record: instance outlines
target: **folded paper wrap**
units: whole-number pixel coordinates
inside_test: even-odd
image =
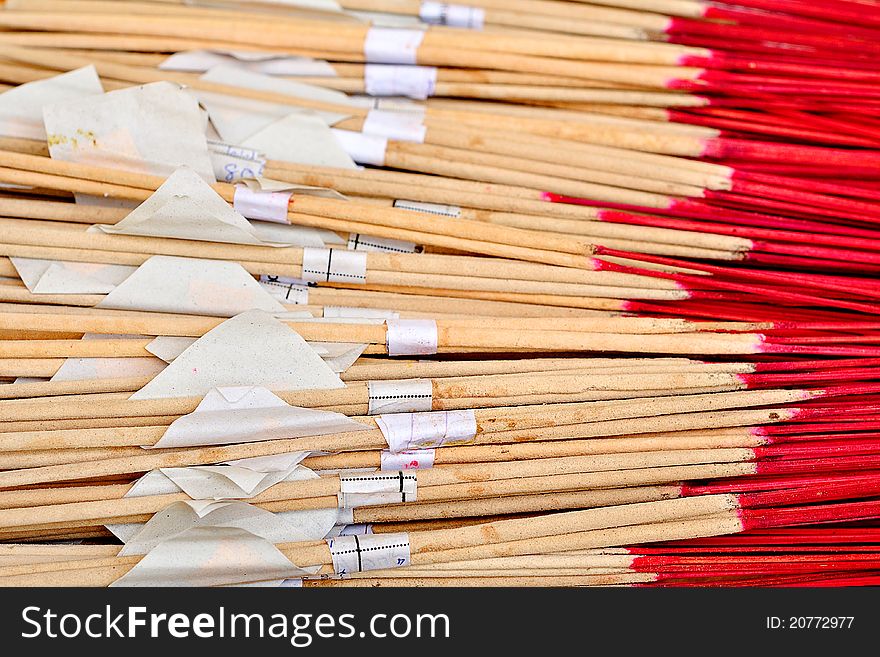
[[[193,50],[174,53],[159,65],[160,70],[167,70],[203,73],[217,66],[226,66],[264,75],[291,76],[312,76],[331,77],[336,76],[335,70],[328,62],[307,57],[292,56],[269,52],[221,50]]]
[[[269,159],[296,163],[347,169],[355,169],[356,165],[353,159],[336,138],[334,132],[319,115],[300,111],[288,114],[265,125],[241,140],[242,145],[262,151]]]
[[[35,294],[105,294],[110,292],[137,269],[132,266],[47,260],[13,257],[10,259],[21,279],[29,291]]]
[[[158,544],[141,559],[131,570],[110,585],[116,587],[157,586],[222,586],[260,582],[278,586],[286,579],[301,577],[315,572],[315,568],[303,569],[293,564],[269,541],[248,531],[234,527],[200,526],[194,527]]]
[[[257,235],[253,226],[221,197],[192,169],[181,167],[172,172],[165,182],[146,200],[120,221],[113,225],[98,225],[101,231],[111,234],[167,237],[180,239],[245,244],[265,244]]]
[[[187,166],[205,181],[214,182],[214,176],[205,136],[205,118],[195,97],[176,84],[163,81],[46,105],[43,111],[51,156],[56,159],[125,170],[152,175],[167,176],[180,166]]]
[[[194,412],[180,417],[171,424],[153,448],[168,448],[228,444],[292,438],[364,430],[369,428],[338,413],[291,406],[265,388],[256,386],[248,387],[218,387],[207,393]]]
[[[105,93],[94,66],[88,66],[55,76],[19,85],[0,95],[0,135],[8,137],[21,138],[45,141],[46,135],[43,118],[43,107],[57,103],[66,102],[85,96],[95,96]]]
[[[435,320],[429,319],[399,319],[386,321],[387,328],[386,341],[388,354],[392,356],[405,355],[428,355],[437,353],[438,345],[438,332]]]
[[[118,285],[97,305],[101,308],[107,308],[188,314],[204,314],[218,316],[232,316],[253,309],[274,313],[286,311],[284,306],[270,295],[241,265],[235,262],[164,256],[152,256],[127,278]]]
[[[368,413],[374,415],[385,413],[407,413],[432,411],[433,383],[428,379],[403,379],[401,380],[375,381],[368,381],[368,392],[369,396]]]
[[[245,386],[262,385],[269,389],[288,390],[339,388],[345,386],[340,378],[300,336],[285,324],[262,311],[252,310],[238,315],[224,322],[205,334],[185,350],[166,368],[148,384],[132,395],[132,399],[142,399],[203,395],[213,388],[224,386]]]
[[[136,497],[184,492],[195,501],[188,508],[178,507],[172,522],[159,519],[148,521],[152,529],[142,534],[146,526],[142,523],[111,524],[107,527],[122,541],[132,546],[160,542],[196,523],[203,525],[225,519],[227,525],[234,519],[237,527],[287,541],[319,540],[332,533],[337,523],[351,521],[351,512],[331,508],[278,512],[273,519],[261,513],[259,522],[255,514],[239,512],[230,515],[229,511],[205,517],[212,501],[249,499],[281,481],[301,481],[318,478],[316,474],[298,463],[308,454],[303,451],[246,459],[215,466],[194,466],[183,468],[166,468],[149,472],[132,485],[125,497]],[[268,527],[261,530],[260,523]]]
[[[473,440],[477,431],[476,419],[473,409],[466,410],[387,414],[376,416],[376,422],[388,443],[390,452],[397,453],[429,447],[437,447],[449,444],[464,444]]]
[[[345,372],[359,358],[366,348],[366,344],[309,342],[309,344],[331,370],[336,373]],[[194,338],[170,336],[158,336],[146,346],[146,350],[167,363],[171,363],[187,348],[195,342]]]
[[[293,103],[279,103],[199,91],[199,99],[208,112],[212,123],[223,140],[233,143],[241,143],[267,126],[291,114],[302,114],[319,118],[325,125],[331,125],[349,117],[344,113],[306,109]],[[211,69],[200,78],[205,81],[283,95],[307,100],[324,102],[344,106],[353,104],[347,95],[338,91],[252,72],[222,64]]]

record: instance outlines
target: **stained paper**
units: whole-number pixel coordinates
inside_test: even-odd
[[[431,448],[449,444],[462,444],[472,441],[476,435],[477,427],[474,410],[466,410],[384,414],[376,416],[376,422],[387,442],[391,452],[396,453],[417,449]]]
[[[385,471],[414,470],[412,469],[430,469],[434,466],[435,453],[434,449],[429,448],[427,449],[415,449],[397,453],[392,452],[389,450],[382,450],[380,458],[380,470]]]
[[[169,82],[157,82],[146,85],[109,92],[105,94],[51,104],[44,107],[44,118],[51,156],[56,159],[167,177],[180,166],[187,166],[205,181],[214,182],[214,176],[205,136],[205,118],[195,97],[177,85]]]

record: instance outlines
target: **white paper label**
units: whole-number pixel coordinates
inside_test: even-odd
[[[369,397],[368,414],[425,412],[432,410],[432,382],[427,379],[411,379],[407,380],[368,381]]]
[[[415,495],[417,490],[417,480],[416,475],[399,472],[377,472],[350,474],[340,474],[340,490],[344,493],[396,493],[402,495]]]
[[[377,534],[342,536],[327,540],[331,554],[334,570],[337,575],[344,575],[348,573],[408,566],[410,562],[410,545],[407,533],[390,533],[388,534]]]
[[[404,200],[394,200],[393,206],[396,208],[450,217],[457,218],[461,216],[461,209],[459,206]]]
[[[235,188],[233,205],[234,209],[248,219],[268,221],[277,223],[288,224],[288,208],[292,192],[276,192],[254,191],[244,185],[239,185]]]
[[[383,238],[355,233],[351,233],[346,248],[356,251],[377,252],[406,253],[415,253],[419,245],[411,242],[389,238]]]
[[[439,447],[443,445],[465,443],[471,441],[476,435],[477,429],[474,411],[470,409],[458,411],[442,411],[419,413],[404,413],[380,415],[376,417],[376,422],[388,444],[391,452],[398,453],[417,448]]]
[[[435,453],[434,449],[422,449],[410,450],[398,453],[394,453],[389,450],[383,450],[381,453],[381,471],[388,471],[406,470],[423,469],[430,469],[434,466]]]
[[[387,147],[387,138],[348,130],[334,129],[330,129],[336,140],[349,157],[357,163],[378,166],[384,166]]]
[[[430,24],[481,30],[484,24],[485,12],[483,8],[427,1],[421,4],[419,15],[422,21]]]
[[[386,342],[388,354],[392,356],[405,355],[428,355],[437,353],[438,343],[438,335],[436,321],[429,319],[403,319],[399,320],[390,320],[386,322],[387,327]]]
[[[372,96],[404,96],[416,99],[425,99],[433,95],[437,80],[437,71],[436,67],[372,64],[366,64],[364,71],[365,92]]]
[[[346,282],[364,283],[366,279],[366,254],[347,250],[304,247],[303,252],[302,277],[307,282]]]
[[[395,64],[417,64],[417,51],[425,33],[421,30],[395,29],[391,28],[371,27],[368,31],[364,44],[364,52],[367,62]]]
[[[292,304],[301,305],[308,305],[308,285],[303,280],[277,276],[262,275],[260,278],[261,285],[275,298],[280,301]]]
[[[427,128],[423,125],[421,115],[414,112],[398,112],[375,109],[369,111],[363,125],[363,133],[387,138],[392,140],[419,143],[424,143]]]
[[[266,161],[262,154],[256,150],[215,141],[208,141],[209,153],[217,181],[231,183],[241,180],[250,180],[257,179],[262,176]]]
[[[415,474],[407,474],[402,471],[395,472],[378,472],[358,474],[348,474],[340,475],[340,492],[338,496],[339,507],[352,508],[361,506],[395,504],[416,501],[417,497],[417,480]]]

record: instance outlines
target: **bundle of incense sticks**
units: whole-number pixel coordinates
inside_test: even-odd
[[[461,5],[412,0],[130,0],[6,0],[0,11],[0,586],[112,586],[862,586],[880,582],[880,121],[880,5],[866,0],[742,0],[731,4],[690,0],[469,0]]]

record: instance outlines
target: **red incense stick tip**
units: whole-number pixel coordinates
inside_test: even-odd
[[[718,138],[707,140],[702,155],[709,158],[718,159],[728,158],[791,163],[807,163],[822,162],[826,165],[839,165],[868,166],[880,169],[880,151],[849,150],[771,142]]]

